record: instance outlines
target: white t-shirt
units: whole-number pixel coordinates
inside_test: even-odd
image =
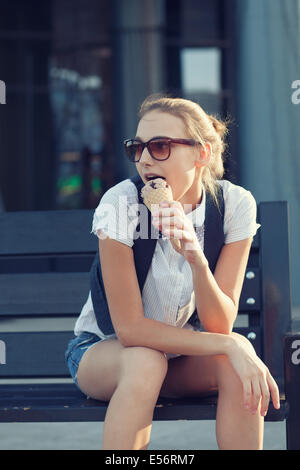
[[[187,328],[193,328],[187,323],[195,308],[195,300],[191,267],[184,257],[175,251],[168,238],[164,237],[157,240],[153,257],[142,292],[142,298],[145,317],[154,319],[175,326]],[[136,209],[138,202],[137,188],[129,178],[108,189],[102,197],[93,217],[92,233],[99,237],[106,235],[113,239],[132,247],[134,242],[133,237],[138,220]],[[225,180],[217,181],[222,186],[225,207],[224,220],[225,245],[254,236],[260,225],[256,223],[256,202],[251,193],[242,187]],[[115,335],[106,335],[98,328],[92,304],[90,291],[88,297],[76,322],[74,332],[76,336],[85,331],[94,333],[103,339],[117,336]],[[192,220],[202,250],[204,246],[205,199],[205,192],[200,204],[192,211],[187,214],[188,218]]]

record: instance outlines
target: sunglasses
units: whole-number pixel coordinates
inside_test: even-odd
[[[192,139],[177,139],[160,137],[156,137],[151,139],[147,142],[142,142],[139,140],[132,139],[128,139],[124,141],[124,146],[127,157],[128,156],[129,160],[135,163],[139,161],[141,157],[143,151],[145,147],[146,147],[152,158],[160,161],[168,159],[170,155],[171,151],[171,144],[179,144],[192,146],[201,144]]]

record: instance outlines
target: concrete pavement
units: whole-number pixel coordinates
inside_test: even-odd
[[[103,423],[9,423],[0,425],[0,450],[97,450],[101,448]],[[177,422],[153,422],[150,444],[148,450],[218,450],[215,435],[215,421],[179,421]],[[285,438],[285,422],[273,423],[267,422],[265,428],[264,450],[282,450],[286,449]]]

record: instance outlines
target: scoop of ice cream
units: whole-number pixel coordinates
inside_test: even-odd
[[[142,189],[141,192],[142,197],[145,204],[151,212],[152,205],[154,210],[157,206],[161,201],[173,201],[173,195],[171,187],[167,182],[167,181],[162,178],[155,178],[155,179],[148,181]],[[179,239],[173,239],[172,243],[179,251],[181,247]]]
[[[167,181],[162,178],[155,178],[155,179],[148,181],[142,189],[141,191],[141,195],[143,199],[145,204],[151,212],[151,205],[155,204],[159,204],[162,200],[173,201],[173,196],[171,186],[167,182]]]

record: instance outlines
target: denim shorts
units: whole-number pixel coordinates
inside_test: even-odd
[[[70,340],[67,349],[65,353],[65,360],[71,376],[77,388],[81,391],[78,385],[77,378],[77,374],[80,361],[87,350],[95,344],[104,340],[95,334],[88,332],[84,332]]]
[[[77,375],[79,364],[85,352],[91,347],[95,344],[101,341],[105,341],[105,339],[101,339],[100,337],[93,333],[87,332],[83,332],[69,341],[67,349],[65,353],[65,360],[71,376],[77,388],[81,391],[78,385],[77,379]],[[181,356],[181,354],[164,353],[167,359],[169,360],[176,357]]]

